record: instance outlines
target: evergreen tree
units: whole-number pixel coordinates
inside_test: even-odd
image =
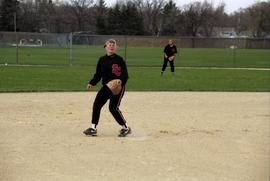
[[[176,4],[172,1],[174,0],[170,0],[164,7],[162,15],[162,27],[161,34],[164,35],[174,35],[176,34],[176,30],[177,10]]]
[[[125,5],[123,5],[121,14],[123,22],[121,23],[123,24],[122,29],[123,34],[130,35],[141,35],[144,33],[143,28],[143,21],[142,17],[138,11],[134,3],[129,2]]]
[[[121,19],[121,13],[120,6],[117,2],[116,5],[112,8],[109,10],[108,17],[107,35],[108,34],[120,35],[122,34],[121,29],[122,31],[121,24],[122,26]]]
[[[14,31],[14,13],[18,13],[19,6],[19,2],[16,0],[3,0],[1,5],[0,16],[0,31]]]
[[[142,17],[138,11],[136,7],[132,2],[128,2],[127,4],[121,4],[121,5],[117,3],[109,12],[108,15],[108,25],[107,29],[109,30],[109,34],[126,35],[141,35],[144,33],[143,28],[143,21]]]
[[[107,17],[106,12],[107,14],[107,9],[105,3],[105,1],[103,0],[99,0],[98,3],[97,7],[96,5],[97,15],[96,23],[97,33],[100,34],[107,34],[106,23],[106,19]]]

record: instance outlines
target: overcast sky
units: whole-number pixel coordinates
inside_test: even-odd
[[[221,3],[224,2],[226,5],[225,10],[228,14],[229,13],[236,11],[240,8],[245,8],[257,2],[268,1],[266,0],[208,0],[208,2],[211,2],[216,6]],[[177,6],[183,6],[185,4],[189,4],[191,2],[199,1],[203,2],[205,0],[174,0],[175,3],[176,1]],[[105,0],[106,4],[109,6],[113,5],[118,0]]]

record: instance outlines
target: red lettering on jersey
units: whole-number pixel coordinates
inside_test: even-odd
[[[113,64],[112,67],[112,73],[116,75],[116,76],[120,76],[121,74],[121,68],[122,67],[118,66],[118,64]]]

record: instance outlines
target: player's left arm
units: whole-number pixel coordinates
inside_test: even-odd
[[[168,49],[166,45],[163,51],[164,52],[164,56],[167,60],[168,56],[167,53]]]
[[[120,64],[121,68],[121,74],[119,78],[122,82],[122,85],[125,85],[129,77],[128,78],[128,73],[126,64],[125,60],[122,59],[121,62],[121,66]]]
[[[177,48],[178,47],[174,46],[175,50],[174,55],[173,54],[174,58],[175,58],[178,52],[177,53]]]

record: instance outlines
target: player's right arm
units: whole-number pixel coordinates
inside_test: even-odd
[[[122,72],[119,78],[120,79],[122,84],[125,85],[129,77],[128,78],[128,73],[126,64],[125,59],[124,61],[121,57],[121,65],[120,63],[121,67],[121,70]]]
[[[165,53],[164,52],[164,57],[167,58],[168,58],[167,54]]]
[[[163,53],[164,51],[164,56],[167,60],[168,57],[167,52],[167,46],[165,46]]]
[[[99,59],[96,69],[96,72],[93,77],[89,82],[87,85],[86,89],[89,90],[91,90],[93,86],[94,86],[100,81],[102,77],[101,68],[101,59]]]

